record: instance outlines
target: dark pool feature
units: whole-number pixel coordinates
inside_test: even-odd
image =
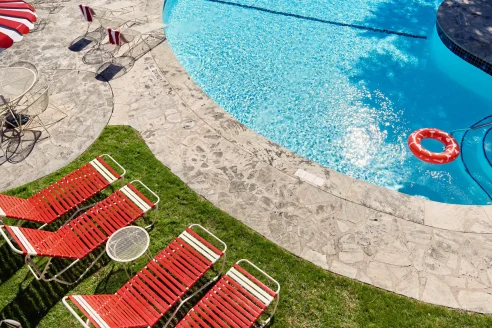
[[[461,0],[444,0],[440,6],[437,13],[437,32],[444,45],[459,57],[490,75],[492,75],[492,32],[492,2],[488,0],[469,0],[465,2]]]

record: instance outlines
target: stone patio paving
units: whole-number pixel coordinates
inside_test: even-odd
[[[1,178],[0,190],[6,190],[40,178],[64,166],[75,159],[94,142],[108,122],[113,109],[113,98],[111,87],[106,83],[100,82],[95,79],[94,69],[82,64],[80,60],[80,54],[73,53],[60,45],[64,45],[79,34],[77,30],[69,29],[74,18],[67,14],[66,20],[52,19],[62,17],[68,11],[75,12],[71,7],[61,8],[62,12],[50,16],[48,8],[38,10],[38,19],[48,24],[44,29],[26,36],[22,42],[3,52],[0,56],[0,66],[7,66],[18,61],[27,61],[35,64],[39,71],[39,80],[32,90],[38,90],[45,86],[50,84],[50,106],[42,117],[44,123],[56,122],[61,116],[52,108],[55,106],[67,113],[67,117],[49,128],[52,138],[44,139],[47,135],[44,131],[28,157],[19,163],[13,164],[6,162],[0,166]]]
[[[328,270],[378,287],[430,303],[492,314],[492,222],[489,218],[489,207],[466,207],[429,202],[358,181],[308,161],[276,145],[243,126],[206,96],[180,66],[167,43],[163,43],[135,63],[134,68],[124,76],[109,83],[114,96],[114,111],[109,124],[128,124],[139,131],[157,158],[199,194],[264,236],[295,254]],[[71,1],[58,13],[50,16],[50,22],[43,31],[28,36],[24,41],[0,55],[0,63],[5,63],[16,52],[45,69],[83,69],[94,72],[96,68],[82,65],[82,53],[70,53],[66,47],[82,28],[75,2]],[[145,9],[149,11],[161,10],[162,2],[150,0]],[[21,52],[30,42],[35,43],[39,51]],[[73,148],[70,156],[65,157],[67,163],[80,152]],[[300,169],[315,175],[320,180],[310,180]],[[72,26],[68,33],[59,33],[59,26]],[[84,79],[85,84],[100,85],[95,79]],[[17,186],[32,180],[27,178],[16,181]],[[2,178],[0,189],[11,187],[5,185]],[[43,174],[57,169],[51,166]],[[35,170],[41,169],[34,161]],[[0,172],[4,176],[4,165]]]

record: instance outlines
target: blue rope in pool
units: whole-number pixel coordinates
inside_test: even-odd
[[[227,1],[217,0],[205,0],[211,2],[212,2],[254,10],[279,15],[301,19],[313,21],[327,24],[364,30],[381,33],[390,34],[411,38],[420,39],[427,39],[427,36],[423,35],[419,35],[385,29],[375,28],[368,26],[358,25],[326,20],[322,19],[305,16],[289,13],[276,11],[274,10],[254,6]]]
[[[472,179],[485,193],[488,197],[488,198],[492,200],[492,197],[487,191],[471,173],[468,168],[465,162],[463,154],[464,154],[464,149],[463,144],[465,137],[470,130],[474,127],[475,127],[485,120],[492,117],[492,115],[489,115],[470,126],[470,129],[466,131],[463,135],[461,139],[460,146],[461,150],[460,157],[466,172]],[[484,141],[483,142],[482,144],[482,148],[485,154],[485,150]],[[489,161],[487,155],[486,157],[490,165],[492,166],[491,162]],[[485,135],[483,141],[485,139],[486,135]],[[491,127],[489,130],[492,129]]]
[[[485,142],[488,135],[492,130],[492,128],[489,128],[486,132],[482,140],[482,148],[484,155],[484,156],[487,160],[490,166],[492,167],[492,163],[489,157],[486,152],[485,146]]]

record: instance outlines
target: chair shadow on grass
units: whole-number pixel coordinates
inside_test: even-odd
[[[13,252],[10,248],[7,243],[3,243],[0,247],[0,257],[2,265],[0,272],[0,285],[2,284],[12,277],[24,264],[23,257]]]
[[[9,318],[19,321],[24,328],[37,327],[39,323],[56,304],[71,290],[77,286],[79,282],[72,285],[67,285],[56,282],[49,282],[34,280],[24,289],[19,291],[15,298],[0,311],[0,319],[5,319]],[[84,272],[88,265],[95,257],[95,255],[91,255],[63,274],[63,279],[72,280],[76,280],[79,275]],[[109,259],[105,254],[100,260],[84,277],[81,281],[93,274],[109,263]],[[66,264],[66,260],[57,260],[52,262],[51,273],[62,268]]]
[[[25,265],[24,257],[12,251],[8,244],[0,237],[0,242],[4,243],[0,245],[0,262],[2,265],[0,272],[0,286],[12,277],[19,270]],[[77,217],[81,213],[75,210],[74,210],[69,212],[54,222],[50,224],[46,227],[42,229],[46,231],[56,231],[70,219]],[[23,221],[10,219],[5,219],[4,222],[7,225],[20,225],[25,228],[39,229],[40,224],[27,221]],[[101,193],[92,198],[88,201],[80,205],[82,207],[102,201],[107,196]],[[108,189],[107,193],[112,193],[119,189],[119,186],[110,185]],[[24,281],[31,276],[31,272],[28,272]]]
[[[108,82],[124,75],[131,70],[137,60],[141,58],[166,40],[165,36],[148,36],[146,40],[139,43],[132,49],[127,51],[120,56],[116,57],[111,61],[103,64],[97,69],[96,79],[103,82]]]

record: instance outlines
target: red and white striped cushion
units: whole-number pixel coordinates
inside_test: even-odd
[[[118,45],[118,46],[122,44],[121,32],[120,31],[116,29],[108,28],[108,33],[109,41],[111,44]]]
[[[87,6],[89,5],[79,4],[79,7],[83,15],[85,21],[90,22],[94,21],[93,20],[94,12],[91,7]]]

